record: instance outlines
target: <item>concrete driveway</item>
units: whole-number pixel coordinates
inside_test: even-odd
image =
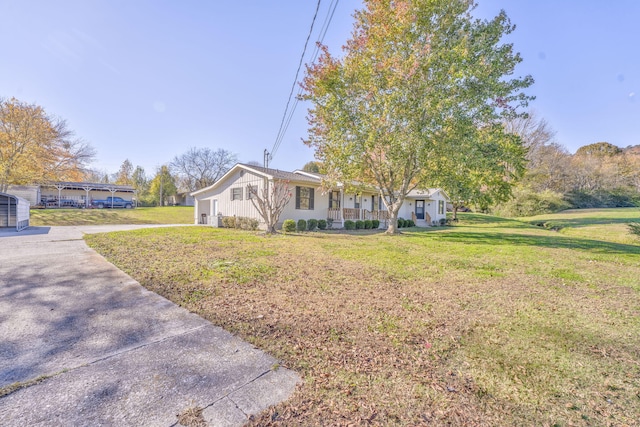
[[[88,227],[32,227],[19,233],[11,230],[0,231],[0,391],[6,391],[10,385],[18,383],[22,387],[0,399],[0,425],[5,426],[81,426],[177,426],[178,415],[193,407],[204,408],[203,417],[210,426],[238,426],[244,424],[249,417],[289,397],[300,378],[293,372],[276,366],[278,361],[243,341],[154,293],[150,292],[85,245],[81,234],[138,228],[142,226],[92,226]]]

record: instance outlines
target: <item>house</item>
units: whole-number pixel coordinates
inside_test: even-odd
[[[213,185],[191,193],[194,198],[194,223],[218,226],[217,217],[226,216],[248,217],[262,220],[259,213],[251,201],[247,186],[252,186],[260,194],[266,183],[277,181],[287,181],[292,195],[280,218],[280,225],[286,219],[332,219],[334,228],[342,228],[346,220],[357,220],[376,219],[380,221],[380,226],[386,228],[389,215],[376,189],[362,190],[357,193],[347,192],[341,184],[329,190],[322,187],[323,175],[299,170],[291,172],[238,163]],[[421,191],[413,190],[407,197],[399,212],[399,217],[413,219],[417,226],[428,226],[446,217],[446,203],[449,197],[440,188]]]
[[[132,200],[135,196],[135,192],[134,188],[130,186],[110,184],[82,182],[54,182],[50,183],[33,185],[9,185],[7,193],[23,198],[29,201],[32,206],[41,206],[54,208],[61,207],[85,207],[89,206],[92,199],[104,199],[109,196],[120,197],[127,200]]]

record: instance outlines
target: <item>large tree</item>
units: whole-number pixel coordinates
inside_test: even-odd
[[[122,185],[133,185],[133,179],[134,167],[132,163],[126,158],[120,167],[117,173],[115,174],[114,179],[115,184]]]
[[[223,149],[213,150],[209,148],[192,148],[181,155],[174,158],[170,165],[173,172],[178,177],[178,184],[186,190],[193,191],[210,186],[223,176],[237,161],[237,156]]]
[[[310,127],[307,143],[316,149],[316,158],[322,162],[330,181],[357,182],[376,185],[380,190],[391,218],[387,232],[395,234],[398,211],[409,191],[415,188],[432,186],[438,179],[440,161],[445,156],[457,153],[453,167],[464,159],[468,144],[457,145],[455,136],[473,134],[480,129],[495,128],[506,117],[517,116],[516,108],[527,104],[530,98],[521,91],[532,83],[532,77],[511,78],[515,67],[521,60],[510,44],[502,44],[501,37],[514,29],[504,11],[492,20],[477,20],[472,17],[473,2],[466,0],[365,0],[363,10],[357,12],[352,38],[346,44],[344,58],[334,58],[324,46],[318,63],[307,67],[307,74],[303,83],[304,97],[313,103],[308,116]],[[492,158],[493,154],[482,148],[472,154]],[[503,132],[502,144],[519,143]],[[483,144],[482,139],[472,144]]]
[[[7,100],[0,98],[0,192],[6,192],[8,185],[37,183],[50,180],[80,180],[84,178],[87,164],[92,162],[95,152],[88,144],[74,137],[73,132],[69,130],[65,121],[48,115],[42,107],[20,101],[14,98]]]
[[[166,165],[162,165],[156,172],[156,174],[150,183],[149,193],[149,197],[151,201],[159,206],[166,206],[166,197],[177,194],[177,189],[175,181],[175,177],[171,174],[169,167]]]

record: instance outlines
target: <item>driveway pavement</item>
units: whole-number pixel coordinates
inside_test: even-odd
[[[85,245],[81,234],[138,228],[142,226],[92,226],[88,227],[32,227],[19,233],[12,230],[0,230],[0,391],[17,382],[26,386],[0,399],[0,426],[177,426],[177,415],[192,407],[204,408],[203,415],[209,426],[241,426],[251,416],[289,397],[300,379],[294,372],[277,367],[277,361],[249,344],[146,289]]]

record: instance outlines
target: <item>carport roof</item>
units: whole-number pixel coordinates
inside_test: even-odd
[[[58,181],[56,182],[51,182],[43,185],[43,186],[56,187],[61,186],[67,189],[75,189],[84,190],[88,187],[93,190],[114,190],[122,192],[135,192],[135,190],[132,186],[124,185],[107,184],[103,183],[79,182],[66,182]]]

